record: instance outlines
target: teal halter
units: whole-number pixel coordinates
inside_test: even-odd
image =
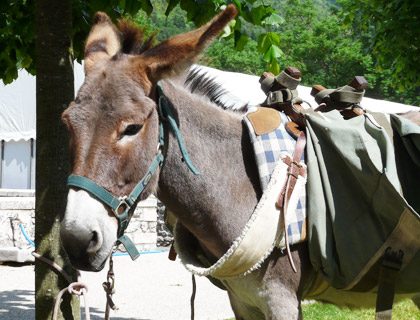
[[[129,212],[137,202],[155,172],[163,165],[164,157],[162,150],[165,144],[164,136],[164,127],[162,121],[167,121],[176,138],[184,160],[191,172],[196,175],[200,174],[191,161],[185,146],[184,141],[175,119],[171,111],[170,103],[164,94],[159,82],[157,86],[158,99],[159,125],[159,138],[157,152],[144,177],[138,182],[132,191],[128,196],[117,197],[92,180],[83,176],[75,175],[70,175],[67,181],[67,185],[85,190],[111,209],[118,222],[117,241],[116,245],[122,244],[126,249],[133,261],[140,256],[139,252],[130,238],[124,233],[131,219]]]

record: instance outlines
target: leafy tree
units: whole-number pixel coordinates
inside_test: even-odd
[[[389,71],[387,76],[393,89],[399,91],[403,91],[413,89],[420,86],[420,54],[419,50],[420,42],[420,6],[417,1],[407,0],[390,0],[385,2],[380,0],[339,0],[338,2],[341,6],[340,12],[343,17],[345,22],[350,25],[355,35],[363,35],[365,47],[372,55],[378,72]]]
[[[78,0],[72,0],[72,42],[71,53],[74,58],[80,61],[83,57],[83,44],[89,30],[93,14],[97,11],[104,11],[114,20],[126,16],[133,16],[141,10],[149,16],[155,8],[164,7],[164,14],[169,15],[173,9],[179,5],[186,13],[187,20],[199,26],[211,18],[225,5],[225,0],[168,0],[162,1],[140,0],[94,0],[90,1]],[[4,83],[9,83],[17,78],[17,69],[24,68],[34,75],[36,63],[34,53],[35,44],[33,15],[34,9],[34,1],[28,0],[12,0],[0,2],[0,45],[2,49],[0,53],[0,77]],[[273,8],[262,0],[233,0],[239,10],[239,16],[236,24],[232,25],[231,35],[237,48],[243,47],[249,38],[249,26],[263,27],[277,24],[276,14]],[[270,65],[278,64],[275,56],[267,55]],[[274,42],[268,49],[277,48]],[[177,21],[179,28],[182,19]]]
[[[257,53],[258,51],[257,42],[251,39],[246,43],[243,49],[239,51],[235,50],[232,44],[233,40],[220,39],[220,40],[214,42],[208,49],[202,59],[203,64],[227,71],[247,73],[248,74],[260,75],[266,70],[266,62],[264,61],[262,56]]]
[[[317,3],[310,0],[283,0],[279,6],[283,7],[282,15],[285,22],[276,31],[281,35],[282,67],[293,65],[302,70],[304,85],[322,84],[327,87],[337,87],[348,83],[354,75],[364,75],[373,86],[375,79],[372,74],[372,61],[370,55],[363,52],[361,41],[354,39],[349,29],[343,26],[331,8],[324,3]]]
[[[6,84],[11,82],[17,78],[18,70],[23,68],[32,73],[34,72],[34,64],[33,62],[35,49],[34,42],[34,19],[33,15],[34,9],[32,2],[24,0],[12,0],[10,1],[0,1],[0,77]]]

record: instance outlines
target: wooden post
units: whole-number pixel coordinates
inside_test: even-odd
[[[59,226],[60,216],[64,213],[67,193],[66,180],[69,170],[69,164],[67,134],[60,119],[61,114],[68,104],[74,97],[74,80],[71,51],[72,9],[72,0],[36,0],[35,5],[36,27],[36,102],[37,108],[36,173],[35,240],[37,253],[55,262],[64,267],[66,271],[74,277],[75,273],[66,261],[59,239]],[[45,320],[51,318],[54,300],[58,292],[69,284],[62,276],[58,275],[42,262],[36,260],[35,267],[35,294],[36,320]],[[67,294],[62,304],[60,319],[80,319],[80,315],[78,299],[71,299]]]

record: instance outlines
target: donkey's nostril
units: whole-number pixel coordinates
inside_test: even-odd
[[[102,235],[100,231],[92,231],[90,241],[88,245],[87,252],[91,254],[94,253],[96,253],[101,248],[102,244]]]

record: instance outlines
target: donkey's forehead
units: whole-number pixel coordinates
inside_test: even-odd
[[[91,121],[95,119],[108,118],[107,122],[113,119],[118,121],[122,117],[129,117],[135,114],[141,117],[142,112],[148,114],[151,109],[155,107],[155,103],[146,95],[144,87],[139,83],[138,78],[134,78],[127,65],[124,60],[120,61],[115,60],[110,62],[102,68],[91,72],[87,75],[83,84],[79,90],[75,100],[66,111],[63,118],[71,122]]]
[[[145,89],[142,84],[142,81],[139,81],[139,76],[134,72],[134,68],[128,59],[120,59],[112,60],[102,67],[88,74],[85,79],[84,83],[80,89],[77,97],[79,100],[86,99],[93,97],[102,97],[108,100],[112,99],[129,98],[135,99],[137,97],[146,96]]]

